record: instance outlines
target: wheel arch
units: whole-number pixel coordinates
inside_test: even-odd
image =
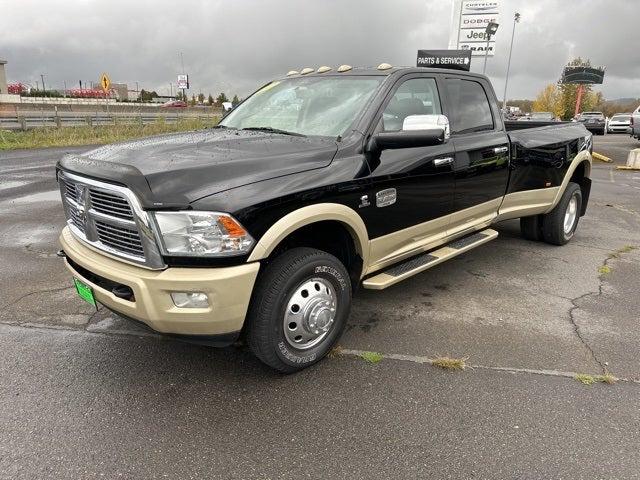
[[[579,153],[574,159],[568,169],[552,204],[545,213],[547,213],[557,206],[565,191],[570,181],[576,183],[580,186],[583,197],[583,203],[581,215],[583,215],[586,208],[589,195],[591,182],[590,178],[592,166],[592,158],[590,153],[586,150]]]
[[[247,261],[256,261],[266,259],[288,238],[297,231],[314,224],[322,222],[335,222],[344,228],[351,237],[355,251],[362,259],[363,265],[367,265],[369,260],[369,241],[367,229],[361,217],[352,209],[342,204],[328,203],[323,203],[303,207],[286,215],[273,224],[258,241]]]

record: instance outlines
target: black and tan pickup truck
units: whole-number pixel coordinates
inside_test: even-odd
[[[63,258],[81,297],[160,332],[214,345],[229,345],[242,336],[257,358],[280,372],[293,372],[320,361],[337,342],[346,325],[355,288],[384,289],[497,237],[494,223],[519,217],[525,238],[560,245],[570,241],[586,209],[591,185],[591,136],[581,123],[503,122],[492,86],[485,76],[464,72],[423,68],[396,68],[384,63],[377,68],[325,67],[290,72],[287,76],[264,85],[223,118],[215,129],[165,135],[105,146],[81,155],[67,155],[58,162],[56,171],[68,223],[60,236]]]

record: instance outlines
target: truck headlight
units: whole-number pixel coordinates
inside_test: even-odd
[[[240,255],[248,252],[254,242],[253,238],[237,221],[227,214],[214,212],[192,211],[181,211],[179,212],[152,212],[157,226],[157,236],[164,254],[180,256],[227,256]]]

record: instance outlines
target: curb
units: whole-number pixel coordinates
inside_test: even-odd
[[[593,152],[592,155],[593,158],[600,161],[607,163],[611,163],[613,162],[612,159],[596,152]]]

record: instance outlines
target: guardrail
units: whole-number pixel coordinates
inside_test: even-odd
[[[0,129],[9,130],[27,130],[35,128],[50,127],[96,126],[119,125],[143,125],[153,123],[162,120],[168,123],[175,123],[181,120],[214,120],[221,116],[213,114],[175,113],[160,112],[154,113],[101,113],[53,112],[49,113],[39,112],[25,112],[18,115],[0,115]]]

